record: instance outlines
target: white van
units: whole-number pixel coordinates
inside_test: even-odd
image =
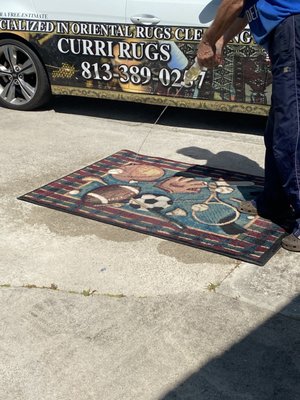
[[[183,85],[184,74],[194,61],[199,41],[212,21],[221,0],[85,0],[2,0],[0,7],[0,104],[5,107],[21,110],[31,110],[41,106],[48,100],[51,94],[97,97],[156,104],[267,115],[271,94],[271,75],[264,50],[254,43],[249,30],[245,30],[226,47],[224,65],[202,73],[196,81]]]

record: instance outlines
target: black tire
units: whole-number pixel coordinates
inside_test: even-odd
[[[51,92],[47,74],[43,65],[38,57],[33,50],[22,42],[10,38],[0,40],[0,105],[7,108],[26,111],[36,109],[46,104],[49,100],[51,96]]]

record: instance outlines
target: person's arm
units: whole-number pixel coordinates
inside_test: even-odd
[[[238,17],[221,37],[218,40],[215,45],[216,49],[215,54],[215,58],[216,62],[218,65],[222,63],[223,59],[223,52],[224,48],[228,43],[231,40],[245,28],[248,22],[246,17]]]
[[[240,14],[244,5],[245,0],[223,0],[217,11],[216,16],[212,24],[205,33],[199,45],[197,54],[198,64],[207,67],[212,67],[217,64],[217,60],[215,59],[216,47],[216,42],[220,39],[236,20]]]

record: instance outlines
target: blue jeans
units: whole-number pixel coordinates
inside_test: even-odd
[[[292,206],[296,217],[294,233],[300,236],[300,14],[288,17],[271,33],[269,45],[269,55],[271,60],[273,81],[271,107],[265,134],[266,155],[265,160],[265,184],[261,203],[263,207],[275,213],[283,212]]]

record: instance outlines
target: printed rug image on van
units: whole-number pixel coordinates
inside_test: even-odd
[[[284,229],[270,221],[257,216],[252,216],[238,212],[238,206],[242,200],[249,200],[256,197],[262,189],[263,178],[241,173],[138,154],[128,150],[123,150],[19,197],[22,200],[120,227],[180,243],[259,265],[264,265],[280,247],[281,238],[285,235]]]

